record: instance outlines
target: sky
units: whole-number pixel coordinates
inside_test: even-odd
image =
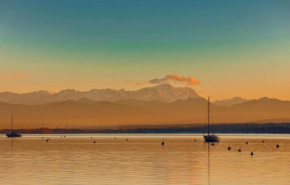
[[[214,1],[200,0],[190,1],[180,0],[176,1],[168,0],[128,0],[100,0],[96,1],[90,0],[85,1],[77,0],[51,0],[47,1],[35,0],[0,0],[0,92],[8,91],[20,93],[42,90],[54,92],[69,88],[84,91],[88,90],[105,88],[134,90],[170,82],[173,86],[190,87],[194,89],[202,96],[211,95],[212,99],[224,99],[238,96],[249,99],[259,98],[264,96],[286,100],[290,100],[290,1],[272,0],[246,0],[240,1],[224,0]]]

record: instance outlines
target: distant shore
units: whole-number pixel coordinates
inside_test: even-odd
[[[24,129],[18,129],[19,132],[23,134],[66,134],[99,133],[134,133],[138,134],[149,133],[171,133],[169,134],[176,133],[201,133],[206,132],[204,125],[169,125],[167,126],[126,126],[110,128],[46,128]],[[265,124],[226,124],[212,125],[210,128],[210,132],[217,133],[231,133],[256,134],[254,133],[261,134],[290,134],[290,123],[269,123]],[[11,132],[9,128],[0,130],[0,134],[5,134]]]

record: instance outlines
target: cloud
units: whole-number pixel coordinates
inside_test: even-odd
[[[147,81],[142,81],[135,84],[138,85],[145,85],[146,83],[157,84],[162,84],[171,82],[176,83],[183,83],[187,85],[188,86],[193,86],[202,83],[195,78],[191,76],[187,77],[182,76],[177,74],[170,74],[168,75],[167,75],[163,78],[157,78]]]
[[[149,82],[147,81],[143,80],[145,81],[137,82],[136,85],[143,85]]]
[[[157,78],[150,80],[149,79],[149,83],[154,84],[161,84],[165,83],[174,82],[184,83],[188,86],[192,86],[200,84],[201,82],[196,79],[195,78],[191,76],[187,77],[184,77],[180,75],[176,74],[169,74],[171,75],[167,75],[163,78]]]
[[[24,78],[28,77],[28,75],[24,73],[13,73],[11,74],[0,74],[0,78]]]

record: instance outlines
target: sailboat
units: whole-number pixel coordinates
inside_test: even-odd
[[[17,133],[17,131],[14,131],[13,128],[13,114],[11,117],[11,133],[10,134],[6,134],[6,135],[8,138],[15,137],[22,137],[22,135]]]
[[[210,133],[210,97],[208,97],[207,118],[207,135],[203,133],[204,138],[205,140],[205,142],[219,142],[220,140],[220,139],[217,135],[211,134]]]

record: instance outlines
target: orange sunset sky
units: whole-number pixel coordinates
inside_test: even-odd
[[[213,100],[229,98],[239,96],[249,99],[259,98],[264,96],[290,100],[290,54],[290,3],[286,1],[246,1],[236,2],[224,1],[207,3],[206,1],[188,1],[184,2],[174,1],[163,2],[145,1],[130,2],[130,6],[125,2],[90,1],[86,2],[74,1],[69,3],[62,1],[30,2],[22,1],[2,1],[0,8],[0,92],[8,91],[20,93],[42,90],[54,92],[70,88],[83,91],[93,89],[107,88],[133,90],[164,83],[170,83],[174,86],[188,86],[194,89],[202,96],[212,95]]]

